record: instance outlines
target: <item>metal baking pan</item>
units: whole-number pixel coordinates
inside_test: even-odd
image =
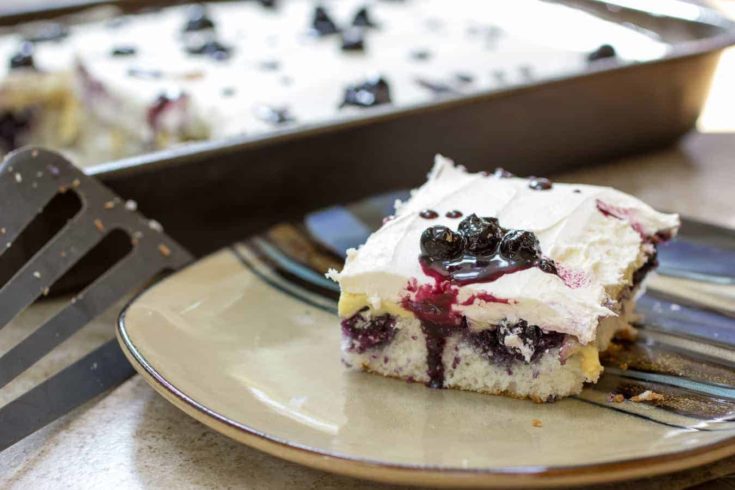
[[[195,253],[202,254],[282,220],[296,218],[311,210],[338,202],[347,202],[386,190],[412,187],[423,181],[435,153],[446,154],[474,171],[502,166],[520,174],[545,174],[670,144],[693,127],[703,105],[721,50],[735,43],[733,23],[711,9],[678,0],[556,0],[608,19],[652,32],[674,47],[664,58],[650,62],[617,66],[607,64],[570,77],[537,81],[504,90],[489,90],[406,108],[386,107],[352,119],[276,132],[266,136],[197,143],[87,168],[123,196],[136,200],[143,212],[165,224],[167,232]],[[114,3],[134,10],[151,2],[125,1]]]

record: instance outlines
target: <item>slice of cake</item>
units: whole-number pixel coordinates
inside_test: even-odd
[[[396,204],[396,213],[357,250],[350,250],[342,272],[330,271],[328,276],[340,283],[339,314],[342,320],[342,360],[347,366],[440,388],[450,388],[527,398],[541,402],[579,393],[585,382],[596,382],[603,371],[598,358],[615,334],[634,334],[630,322],[636,297],[646,274],[656,266],[656,244],[673,237],[680,223],[677,215],[659,213],[638,199],[608,187],[554,183],[542,178],[519,179],[504,171],[472,174],[439,155],[426,184],[413,192],[409,202]]]

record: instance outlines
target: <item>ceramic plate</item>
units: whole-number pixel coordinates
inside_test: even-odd
[[[586,388],[580,396],[548,404],[432,388],[345,370],[339,359],[339,335],[335,286],[321,275],[330,266],[340,267],[343,249],[361,241],[387,212],[393,196],[384,196],[347,208],[335,207],[308,217],[304,224],[276,226],[267,233],[218,252],[163,280],[135,299],[121,315],[118,335],[131,362],[157,391],[188,414],[228,436],[279,457],[328,471],[382,481],[425,485],[502,487],[563,485],[602,482],[657,474],[699,465],[735,453],[735,317],[733,295],[735,235],[729,231],[688,223],[681,239],[661,250],[661,273],[639,304],[646,318],[638,341],[625,348],[597,385]],[[610,401],[611,394],[633,395],[650,388],[666,397],[657,404]]]

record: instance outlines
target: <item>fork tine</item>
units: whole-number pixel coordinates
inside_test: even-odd
[[[0,357],[0,389],[93,319],[104,312],[121,297],[136,287],[141,286],[161,271],[161,267],[146,269],[144,275],[137,272],[148,262],[144,254],[134,250],[91,284],[85,291],[81,293],[68,305],[4,355]]]
[[[84,211],[73,219],[53,238],[32,257],[0,290],[0,329],[8,323],[34,301],[105,236],[98,230],[96,230]]]

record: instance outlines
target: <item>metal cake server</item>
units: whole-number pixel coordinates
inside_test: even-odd
[[[125,296],[164,272],[178,269],[193,260],[189,252],[163,233],[159,224],[142,216],[131,202],[127,203],[93,178],[86,175],[59,154],[31,147],[9,154],[0,167],[0,329],[51,288],[102,242],[114,235],[125,243],[126,250],[88,286],[71,298],[66,306],[0,357],[0,389],[89,322]],[[120,350],[116,340],[112,339],[42,383],[0,408],[0,451],[131,376],[134,372]],[[30,238],[22,235],[49,209],[44,209],[59,196],[77,197],[78,210],[30,259],[15,270],[7,259],[15,241]]]

